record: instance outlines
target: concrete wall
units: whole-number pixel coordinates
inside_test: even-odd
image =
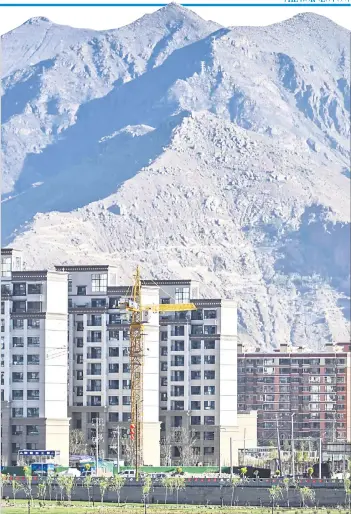
[[[270,495],[267,488],[261,487],[239,487],[234,490],[229,486],[225,487],[215,486],[195,486],[187,486],[185,490],[179,490],[179,504],[186,504],[209,505],[227,505],[267,506],[271,505]],[[325,507],[341,505],[345,504],[345,493],[343,489],[322,488],[314,489],[315,493],[315,506]],[[121,501],[133,503],[141,502],[142,494],[142,485],[125,485],[121,491]],[[160,503],[164,504],[166,491],[162,486],[154,486],[149,497],[150,503]],[[88,497],[86,488],[82,487],[76,487],[73,489],[72,500],[87,501]],[[291,507],[299,507],[301,503],[301,498],[297,491],[291,489],[289,492],[289,502]],[[105,496],[105,502],[117,502],[117,497],[116,492],[112,491],[108,491]],[[168,490],[167,497],[167,503],[177,503],[177,496],[175,491],[171,494]],[[94,501],[100,501],[100,491],[98,485],[94,485],[93,492]],[[60,491],[57,485],[53,488],[52,499],[60,499]],[[4,489],[3,495],[12,498],[12,488],[7,486]],[[282,507],[287,505],[287,497],[285,493],[283,498],[277,502]],[[33,485],[33,496],[37,498],[37,487]],[[23,490],[17,494],[17,498],[24,498]],[[306,504],[312,506],[307,500]]]

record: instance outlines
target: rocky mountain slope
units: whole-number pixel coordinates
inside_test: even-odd
[[[3,243],[25,250],[28,266],[50,266],[57,263],[109,262],[119,265],[121,282],[128,280],[136,263],[141,263],[144,277],[190,277],[200,281],[203,295],[236,298],[239,306],[240,338],[250,346],[271,347],[285,341],[317,348],[327,341],[349,341],[350,253],[350,122],[350,33],[322,16],[305,14],[266,28],[224,28],[203,20],[184,8],[172,4],[119,30],[98,32],[61,27],[39,17],[3,36],[4,69],[2,87],[4,191],[3,202]]]

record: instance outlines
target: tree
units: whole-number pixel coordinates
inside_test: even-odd
[[[290,485],[290,479],[287,477],[283,479],[283,483],[286,494],[287,500],[287,506],[289,509],[290,505],[289,493]]]
[[[48,473],[48,474],[46,478],[46,484],[48,488],[49,492],[49,496],[50,502],[52,499],[52,486],[54,479],[54,475],[52,473]]]
[[[247,472],[247,470],[248,472],[247,467],[243,467],[240,469],[240,473],[242,481],[245,481]]]
[[[126,462],[126,464],[130,466],[134,466],[135,464],[135,443],[128,437],[123,437],[121,441],[122,441],[122,453]]]
[[[31,503],[33,502],[32,489],[32,479],[31,468],[28,466],[26,466],[22,469],[24,470],[25,478],[25,486],[24,488],[26,496],[30,499]]]
[[[150,476],[148,475],[146,475],[144,479],[142,491],[143,493],[143,498],[145,509],[146,511],[146,507],[147,501],[148,500],[152,485],[152,480]]]
[[[64,495],[66,484],[65,475],[58,475],[57,478],[57,483],[60,489],[61,502],[62,501],[64,500]]]
[[[18,491],[22,489],[22,484],[19,482],[14,478],[12,478],[11,482],[13,497],[14,501],[16,499],[16,495]]]
[[[87,490],[89,505],[91,501],[91,494],[90,492],[93,486],[93,479],[91,475],[86,475],[84,478],[83,483]]]
[[[176,491],[177,499],[177,505],[179,502],[179,491],[185,489],[185,478],[182,476],[176,476],[178,477],[174,477],[174,487]]]
[[[120,498],[121,490],[123,487],[125,483],[126,479],[121,475],[116,474],[112,477],[111,482],[111,489],[117,492],[118,504],[120,504]]]
[[[168,433],[165,437],[161,437],[160,444],[160,452],[161,466],[171,466],[172,462],[172,434]]]
[[[299,491],[303,509],[306,505],[306,500],[310,500],[312,504],[313,501],[314,503],[315,496],[315,492],[311,489],[307,487],[302,487],[304,488],[299,488]]]
[[[238,477],[232,477],[231,481],[232,493],[231,502],[231,506],[233,506],[234,501],[234,497],[235,491],[241,481],[242,480]]]
[[[312,477],[314,471],[313,467],[309,467],[307,470],[307,472],[309,476],[309,478],[313,478]]]
[[[274,513],[274,509],[276,505],[276,501],[280,498],[282,497],[282,490],[280,486],[273,486],[269,489],[268,489],[272,503],[272,513]]]
[[[87,452],[87,444],[83,431],[78,429],[73,429],[75,430],[70,431],[69,442],[69,451],[70,455],[75,455],[86,454]]]
[[[168,489],[171,493],[172,492],[174,488],[174,481],[172,477],[164,477],[162,480],[162,484],[165,489],[165,505],[167,502]]]
[[[197,440],[195,432],[191,429],[180,427],[173,431],[172,438],[172,444],[177,447],[179,452],[181,463],[184,466],[192,466],[196,464],[198,459],[195,451],[195,447]]]
[[[104,500],[104,496],[110,484],[108,479],[104,477],[100,477],[102,478],[99,478],[99,484],[101,499],[101,505],[103,505]]]
[[[75,480],[73,476],[67,475],[65,477],[65,488],[67,499],[69,503],[71,502],[72,492]]]
[[[47,486],[46,482],[40,482],[38,485],[38,491],[37,493],[38,499],[44,502],[46,495],[46,490]]]

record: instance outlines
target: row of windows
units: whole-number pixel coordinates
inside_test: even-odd
[[[42,284],[38,283],[28,284],[24,282],[22,283],[14,283],[13,286],[13,295],[16,296],[24,296],[32,294],[42,294]]]
[[[215,424],[215,416],[203,416],[199,415],[197,416],[191,416],[190,419],[190,424],[193,426],[201,426],[199,425],[214,426]],[[175,428],[179,428],[183,426],[183,417],[181,416],[174,416],[171,421],[172,427]]]
[[[319,366],[322,362],[322,359],[316,358],[312,358],[308,359],[304,358],[282,358],[278,359],[268,358],[246,359],[238,358],[238,365],[242,366],[247,365],[265,365],[263,366],[277,365],[279,361],[279,365],[315,365]],[[325,365],[332,364],[345,364],[346,362],[344,358],[329,358],[325,359]]]
[[[40,356],[37,354],[29,355],[31,354],[27,355],[27,365],[40,365]],[[12,363],[14,366],[19,365],[23,365],[24,363],[24,356],[22,355],[13,355],[12,358]]]
[[[12,304],[12,312],[15,313],[19,313],[42,312],[42,302],[34,301],[26,301],[22,300],[24,301],[13,301]]]
[[[22,418],[24,413],[24,409],[22,408],[12,408],[12,418]],[[27,408],[27,417],[39,417],[39,408],[29,407],[31,408]]]
[[[172,385],[170,395],[173,397],[183,397],[184,395],[184,386],[176,386]],[[210,385],[212,386],[204,386],[203,389],[203,394],[206,395],[215,395],[215,386]],[[191,386],[191,390],[190,391],[191,395],[201,395],[201,386]],[[161,401],[167,401],[168,396],[167,393],[163,392],[161,394],[160,392],[160,397]]]
[[[39,390],[27,390],[27,400],[38,400],[40,399],[39,394]],[[24,396],[24,394],[23,390],[12,390],[12,400],[15,401],[19,400],[23,400]]]
[[[40,345],[40,338],[38,337],[27,337],[27,346],[30,347],[39,347]],[[20,347],[24,347],[24,338],[22,337],[13,337],[12,340],[12,346],[17,348]]]
[[[170,378],[172,383],[173,382],[183,382],[184,380],[185,375],[184,371],[173,371]],[[203,375],[204,379],[207,380],[215,380],[215,371],[213,370],[204,370]],[[194,370],[192,371],[191,372],[191,380],[201,380],[202,374],[201,375],[201,370]],[[160,382],[161,386],[167,386],[167,381],[168,383],[167,377],[161,377]]]
[[[192,411],[201,410],[215,410],[215,401],[210,400],[208,401],[203,401],[205,402],[197,401],[191,401],[191,403],[190,407]],[[180,410],[184,411],[185,409],[185,405],[183,400],[172,400],[171,403],[171,410]]]
[[[22,372],[13,372],[12,375],[12,383],[22,383],[24,380],[24,373]],[[32,383],[39,382],[39,372],[28,372],[27,375],[27,382]]]
[[[26,425],[26,427],[25,427],[21,425],[12,425],[11,430],[13,436],[19,436],[23,435],[24,428],[25,428],[25,432],[27,436],[39,435],[39,427],[36,425]]]
[[[185,361],[184,356],[173,356],[171,360],[170,365],[173,367],[184,367],[184,365]],[[215,363],[215,357],[214,355],[210,355],[208,356],[204,356],[203,360],[204,364],[209,365],[214,365]],[[202,356],[200,355],[196,355],[198,356],[191,356],[191,365],[201,365],[202,361]],[[168,367],[168,363],[166,362],[161,362],[160,365],[160,370],[163,371],[167,371]]]
[[[30,329],[39,329],[40,327],[40,320],[38,319],[26,319],[28,320],[22,319],[13,319],[12,321],[13,329],[23,329],[25,321],[27,322],[27,328]]]

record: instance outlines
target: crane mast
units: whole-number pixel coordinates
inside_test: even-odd
[[[143,330],[144,324],[148,322],[143,320],[143,312],[151,311],[155,313],[160,312],[172,312],[196,310],[196,306],[192,303],[182,304],[163,304],[141,305],[141,298],[142,286],[139,265],[135,272],[131,298],[124,298],[119,301],[119,306],[131,312],[130,335],[130,359],[131,381],[131,414],[130,437],[134,445],[136,476],[138,480],[139,469],[143,462],[143,378],[144,356],[144,334]]]

